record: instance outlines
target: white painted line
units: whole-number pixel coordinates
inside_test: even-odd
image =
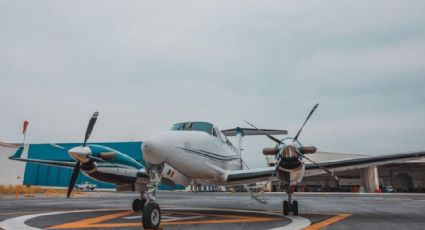
[[[311,225],[311,221],[309,219],[299,216],[284,216],[287,218],[292,220],[292,223],[288,225],[271,229],[268,230],[297,230],[305,228]]]
[[[143,218],[139,215],[137,216],[129,216],[123,218],[125,219],[139,219]]]
[[[311,221],[308,219],[301,216],[284,216],[284,217],[289,219],[293,222],[292,223],[281,227],[270,229],[271,230],[296,230],[301,229],[307,227],[311,225]],[[270,215],[279,216],[281,217],[283,215],[276,213],[270,212],[257,210],[255,211],[248,210],[232,209],[225,209],[205,208],[199,208],[199,210],[223,211],[231,211],[247,213],[256,213],[254,214],[262,213]],[[174,209],[187,210],[198,210],[198,208],[175,207],[173,208],[167,208],[170,210]]]
[[[194,216],[190,217],[186,217],[176,218],[172,218],[164,220],[162,221],[165,222],[178,221],[182,220],[197,219],[205,217],[206,216]]]

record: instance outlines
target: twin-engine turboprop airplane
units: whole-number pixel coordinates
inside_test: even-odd
[[[69,161],[67,160],[59,161],[25,158],[21,158],[21,156],[24,151],[24,144],[8,159],[40,164],[58,166],[60,167],[73,168],[73,172],[68,187],[67,196],[69,199],[79,173],[81,171],[86,175],[100,181],[112,183],[119,185],[134,185],[139,180],[148,180],[142,162],[139,162],[125,154],[105,146],[92,144],[88,145],[87,142],[90,136],[98,116],[98,112],[95,112],[91,118],[88,125],[82,146],[75,147],[68,150],[67,151],[70,157],[76,161]],[[66,149],[60,145],[52,144],[55,148]]]
[[[89,123],[83,145],[69,150],[68,152],[77,162],[62,162],[20,158],[23,148],[19,149],[11,159],[37,163],[69,167],[75,168],[69,185],[68,197],[72,189],[76,176],[81,169],[86,175],[102,181],[111,181],[118,184],[132,184],[133,189],[141,193],[141,200],[137,199],[133,201],[133,210],[142,212],[142,221],[145,228],[158,228],[161,220],[161,212],[159,206],[156,202],[156,190],[159,183],[166,181],[187,186],[192,184],[211,185],[243,185],[272,180],[278,181],[287,187],[288,200],[283,201],[283,214],[288,215],[291,211],[294,215],[298,215],[298,201],[292,201],[293,186],[301,182],[302,177],[327,173],[338,181],[335,172],[393,163],[398,163],[415,159],[425,156],[425,152],[419,152],[352,159],[318,163],[305,156],[316,152],[316,147],[304,147],[299,140],[300,133],[318,105],[315,105],[295,137],[280,140],[271,135],[287,134],[286,130],[268,130],[260,129],[247,122],[252,128],[239,128],[220,131],[216,126],[207,122],[184,122],[175,124],[170,131],[155,135],[145,140],[141,146],[145,168],[141,163],[114,150],[100,146],[86,144],[92,130],[98,114],[94,114]],[[275,166],[271,167],[251,169],[244,168],[244,163],[241,157],[242,145],[242,139],[243,135],[265,135],[277,144],[272,148],[265,148],[262,154],[275,156]],[[236,148],[225,136],[238,136],[238,145]],[[306,164],[305,160],[311,162]]]

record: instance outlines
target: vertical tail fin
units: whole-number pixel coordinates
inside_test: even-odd
[[[19,147],[17,151],[11,156],[10,155],[9,159],[19,159],[21,156],[23,152],[24,148],[22,145],[21,147]]]

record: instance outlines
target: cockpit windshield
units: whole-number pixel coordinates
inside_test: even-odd
[[[180,131],[178,130],[185,131],[202,131],[207,133],[211,135],[212,134],[213,126],[213,125],[207,122],[182,122],[184,123],[180,123],[174,124],[171,130],[173,130]]]

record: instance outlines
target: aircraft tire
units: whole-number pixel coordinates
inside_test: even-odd
[[[140,212],[141,210],[142,205],[142,201],[139,199],[135,199],[132,204],[132,208],[134,212]]]
[[[284,202],[283,200],[283,215],[289,215],[289,208],[290,210],[289,206],[289,202],[285,200]]]
[[[150,201],[152,202],[148,202],[144,208],[144,213],[143,211],[142,218],[143,228],[146,229],[158,229],[161,221],[161,211],[159,206],[156,202]]]
[[[143,198],[141,201],[140,210],[140,212],[143,212],[144,210],[144,208],[146,204],[146,199]]]
[[[295,199],[292,203],[292,209],[293,215],[297,216],[299,214],[298,211],[298,203]]]

